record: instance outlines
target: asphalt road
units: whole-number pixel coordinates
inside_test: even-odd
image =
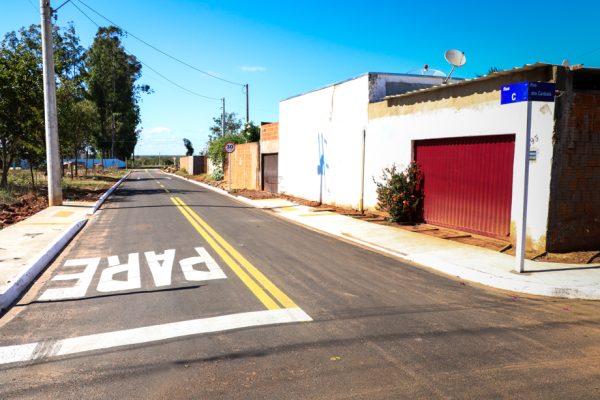
[[[135,171],[17,304],[0,319],[0,399],[386,399],[480,399],[497,398],[550,399],[600,399],[600,304],[595,302],[523,297],[473,286],[289,223],[267,211],[250,208],[226,197],[156,171]]]

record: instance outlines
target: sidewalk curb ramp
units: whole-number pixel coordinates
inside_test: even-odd
[[[87,222],[89,218],[82,218],[71,224],[60,236],[55,239],[42,251],[31,259],[22,270],[18,276],[3,293],[0,293],[0,313],[9,308],[11,304],[20,297],[23,292],[53,260],[64,248],[70,241],[83,227]],[[101,206],[104,202],[125,179],[130,175],[130,171],[124,176],[102,195],[88,213],[88,215],[93,215]]]

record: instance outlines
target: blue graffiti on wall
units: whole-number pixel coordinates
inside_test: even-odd
[[[324,138],[323,133],[319,133],[318,138],[319,162],[317,168],[317,172],[320,177],[319,202],[323,202],[323,189],[327,186],[326,175],[326,170],[329,169],[329,164],[326,163],[325,154],[325,147],[327,142]]]

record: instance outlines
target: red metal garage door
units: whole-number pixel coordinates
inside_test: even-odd
[[[415,141],[415,158],[423,171],[424,199],[424,218],[426,222],[495,237],[506,238],[510,233],[510,220],[514,148],[515,136],[511,135],[487,136]]]

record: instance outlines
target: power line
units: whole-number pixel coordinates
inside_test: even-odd
[[[193,95],[206,99],[211,100],[219,101],[222,99],[203,95],[195,92],[184,87],[171,80],[153,68],[149,66],[149,65],[138,59],[138,61],[146,67],[170,83],[179,88]]]
[[[220,101],[222,99],[203,95],[186,88],[183,86],[173,81],[150,66],[142,61],[138,57],[138,61],[143,65],[167,81],[177,87],[185,91],[194,95],[205,99],[212,100]],[[80,12],[91,22],[99,28],[101,26],[97,23],[82,10],[74,3],[72,1],[73,6]],[[124,46],[122,47],[126,50]]]
[[[38,7],[37,7],[33,4],[32,0],[28,0],[29,3],[37,13],[38,12],[40,11]]]
[[[200,69],[178,58],[171,55],[147,42],[139,37],[121,27],[100,13],[89,6],[81,0],[76,0],[90,10],[116,27],[118,27],[126,33],[147,46],[179,63],[180,63],[196,71],[218,80],[235,85],[245,87],[245,84],[240,83],[228,80],[215,75],[208,72]]]
[[[600,51],[600,47],[597,48],[592,50],[585,53],[579,55],[574,58],[574,60],[587,56],[598,51]]]

